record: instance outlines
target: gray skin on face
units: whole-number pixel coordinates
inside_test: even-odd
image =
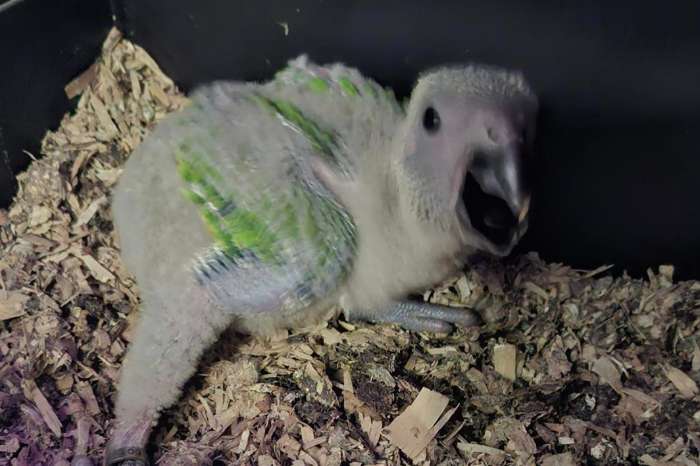
[[[447,332],[455,325],[478,325],[478,316],[470,311],[405,300],[407,296],[436,284],[463,268],[474,254],[484,252],[500,256],[508,254],[526,231],[529,196],[523,170],[533,142],[537,100],[520,74],[482,65],[436,69],[421,76],[413,92],[405,115],[389,102],[359,97],[354,101],[339,95],[320,98],[298,90],[293,83],[258,85],[219,83],[203,88],[191,98],[199,105],[201,121],[215,121],[214,112],[221,111],[217,121],[226,132],[208,136],[229,149],[227,157],[237,158],[235,142],[264,145],[273,161],[291,146],[306,154],[307,171],[352,220],[357,242],[351,258],[336,256],[349,270],[342,280],[316,287],[313,294],[299,292],[298,278],[309,274],[303,263],[289,260],[282,266],[266,264],[251,254],[232,259],[216,255],[197,276],[192,265],[213,240],[192,203],[178,193],[187,186],[179,176],[170,141],[195,127],[178,127],[170,118],[161,123],[129,159],[114,194],[113,212],[123,260],[138,282],[142,300],[141,319],[123,365],[115,410],[116,418],[106,453],[106,464],[144,465],[146,444],[161,411],[178,399],[182,385],[191,377],[203,352],[231,324],[242,331],[260,335],[283,327],[308,325],[327,317],[334,304],[339,304],[348,319],[399,324],[409,330]],[[296,129],[245,105],[238,97],[260,90],[295,104],[303,113],[336,129],[349,156],[350,175],[339,172],[333,164],[315,154]],[[337,64],[323,69],[300,58],[294,63],[311,74],[338,70],[358,81],[365,79],[355,70]],[[274,185],[276,178],[259,169],[260,183]],[[76,458],[73,464],[84,464],[85,458]]]

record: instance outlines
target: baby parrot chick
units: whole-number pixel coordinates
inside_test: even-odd
[[[145,465],[147,440],[162,410],[176,401],[185,382],[192,376],[203,352],[231,325],[241,332],[261,334],[284,328],[306,326],[323,319],[338,305],[347,319],[397,324],[414,331],[449,332],[453,325],[478,325],[478,316],[470,311],[408,300],[406,296],[424,291],[465,267],[475,254],[507,255],[526,231],[530,196],[524,170],[532,148],[538,104],[534,92],[520,73],[483,65],[451,66],[431,70],[420,76],[408,102],[402,106],[392,93],[343,63],[319,66],[302,55],[265,83],[215,82],[194,90],[187,108],[162,120],[128,160],[113,195],[113,217],[123,260],[135,279],[141,294],[141,316],[122,368],[115,410],[116,419],[104,462],[109,465]]]

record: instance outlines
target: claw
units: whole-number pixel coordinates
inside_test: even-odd
[[[137,447],[126,447],[107,451],[105,459],[105,466],[148,466],[148,461],[144,449]]]

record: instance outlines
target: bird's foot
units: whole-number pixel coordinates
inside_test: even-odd
[[[479,325],[481,320],[477,313],[470,310],[426,303],[406,301],[400,301],[384,309],[365,311],[353,310],[345,313],[350,320],[362,320],[380,323],[390,323],[397,324],[408,330],[419,332],[450,333],[453,329],[453,324],[466,327]]]

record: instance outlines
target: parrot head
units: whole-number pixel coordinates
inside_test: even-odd
[[[445,230],[473,249],[501,256],[508,255],[527,229],[530,198],[527,171],[532,152],[538,103],[535,95],[521,74],[493,67],[472,65],[434,70],[424,74],[417,83],[408,106],[401,160],[402,170],[409,180],[415,195],[413,204],[422,220]]]

